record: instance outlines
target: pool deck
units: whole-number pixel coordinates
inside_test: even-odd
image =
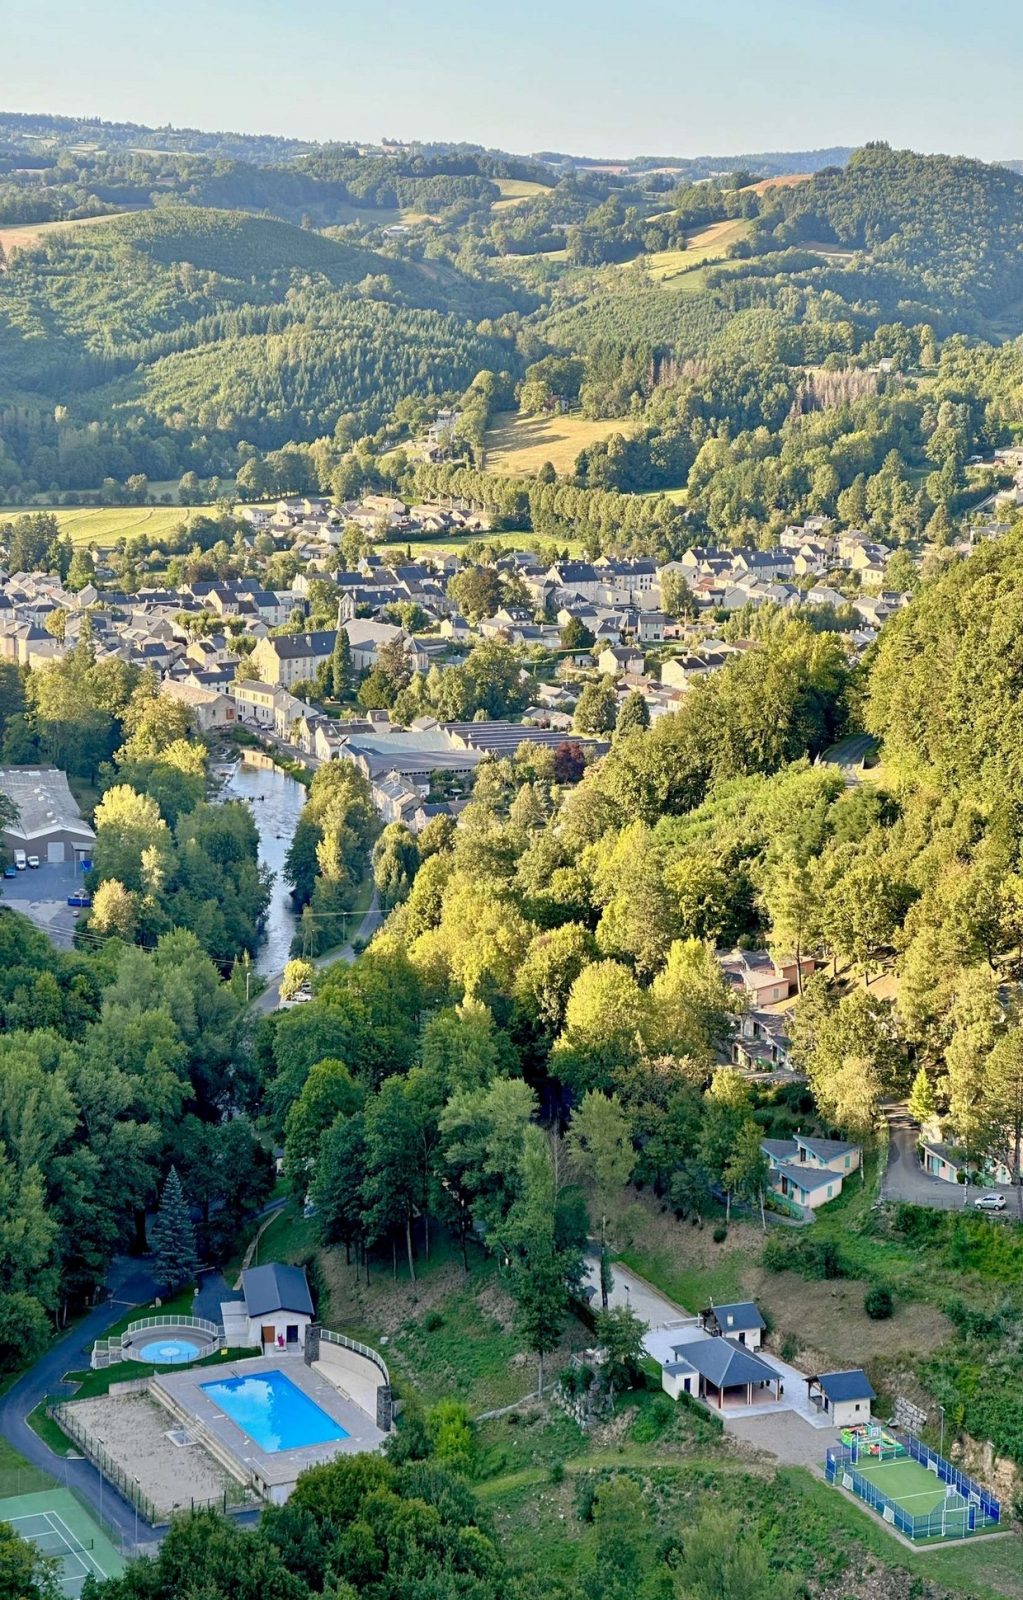
[[[386,1436],[366,1413],[296,1355],[276,1354],[197,1368],[159,1373],[151,1379],[151,1389],[158,1399],[162,1390],[175,1407],[195,1419],[220,1452],[231,1458],[244,1478],[256,1477],[273,1499],[283,1498],[303,1470],[343,1455],[379,1450]],[[277,1452],[265,1452],[254,1439],[229,1418],[204,1392],[201,1386],[234,1377],[242,1378],[280,1371],[345,1431],[349,1437]]]

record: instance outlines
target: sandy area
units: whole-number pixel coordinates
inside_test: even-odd
[[[90,1434],[98,1440],[115,1461],[140,1482],[143,1491],[161,1512],[171,1512],[221,1497],[226,1489],[236,1496],[239,1485],[198,1443],[179,1448],[167,1436],[168,1430],[177,1426],[169,1412],[143,1392],[116,1397],[104,1396],[72,1402],[71,1408]]]

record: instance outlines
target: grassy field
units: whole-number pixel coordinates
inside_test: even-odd
[[[57,233],[66,233],[73,229],[92,226],[109,221],[115,216],[126,215],[125,211],[85,219],[53,221],[43,223],[0,226],[0,248],[8,255],[17,250],[31,247],[50,235]]]
[[[631,432],[628,419],[589,419],[577,414],[566,414],[548,417],[523,417],[510,412],[496,414],[493,427],[488,430],[485,441],[487,470],[506,475],[533,475],[549,461],[560,475],[571,474],[578,454],[582,449],[615,433]]]
[[[550,186],[533,181],[497,178],[493,180],[501,191],[501,198],[493,203],[492,211],[505,210],[533,197],[550,192]]]
[[[51,507],[0,507],[0,518],[15,517],[31,510],[49,510],[56,516],[61,531],[69,534],[73,544],[112,549],[120,537],[150,534],[155,538],[177,526],[180,521],[188,518],[189,508],[153,506],[49,508]]]
[[[647,271],[654,281],[663,285],[677,287],[680,279],[685,278],[707,264],[724,259],[728,246],[747,236],[749,225],[744,219],[734,219],[715,223],[688,235],[686,248],[654,252],[646,259]],[[686,283],[686,292],[697,292],[695,278],[692,284]]]

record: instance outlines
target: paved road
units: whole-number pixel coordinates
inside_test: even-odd
[[[687,1318],[689,1314],[622,1264],[615,1262],[612,1269],[613,1284],[608,1297],[609,1309],[628,1307],[654,1330]],[[601,1304],[599,1255],[588,1252],[585,1264],[585,1282],[595,1290],[590,1304],[599,1311]]]
[[[137,1527],[139,1543],[148,1543],[159,1537],[122,1497],[100,1477],[97,1469],[84,1458],[65,1458],[55,1455],[28,1425],[26,1418],[47,1395],[73,1393],[61,1380],[66,1371],[87,1368],[92,1344],[131,1307],[150,1303],[159,1288],[146,1264],[117,1257],[106,1280],[110,1298],[94,1308],[36,1362],[0,1400],[0,1434],[32,1464],[77,1490],[108,1526],[112,1525],[130,1545],[135,1543]]]
[[[972,1184],[968,1192],[964,1186],[947,1182],[924,1171],[918,1156],[919,1127],[902,1107],[890,1107],[887,1112],[889,1124],[889,1151],[882,1198],[889,1201],[901,1201],[942,1210],[973,1209],[973,1203],[981,1192],[1002,1192],[1006,1198],[1006,1209],[1000,1213],[987,1213],[997,1221],[1019,1221],[1019,1194],[1010,1187],[984,1184],[982,1189]]]
[[[339,961],[351,962],[355,957],[354,940],[366,941],[379,924],[383,917],[375,888],[370,904],[351,941],[314,959],[312,964],[317,969],[321,970]],[[283,976],[283,971],[268,978],[266,986],[252,1003],[251,1008],[256,1014],[267,1014],[276,1010],[280,1003],[280,986]]]

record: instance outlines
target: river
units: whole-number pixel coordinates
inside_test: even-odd
[[[245,753],[239,763],[231,769],[219,793],[221,800],[241,800],[248,803],[259,834],[259,862],[274,873],[274,884],[264,926],[264,936],[254,962],[254,968],[262,977],[280,973],[289,957],[296,921],[283,872],[285,859],[308,791],[293,778],[273,765],[268,756],[254,751]]]

